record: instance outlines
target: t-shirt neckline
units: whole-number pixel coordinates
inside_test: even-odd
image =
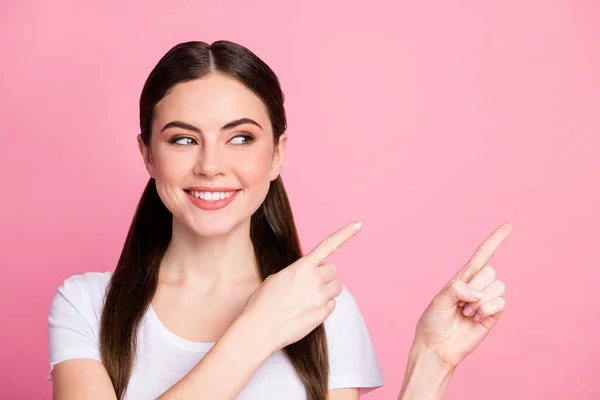
[[[167,328],[162,322],[156,313],[151,303],[148,309],[151,325],[166,339],[173,344],[187,350],[199,352],[207,352],[214,346],[215,342],[196,342],[188,340],[177,335]]]

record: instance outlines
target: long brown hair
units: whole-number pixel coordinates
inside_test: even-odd
[[[123,398],[131,375],[136,351],[137,329],[157,290],[160,264],[172,236],[172,215],[162,202],[157,192],[154,179],[150,178],[138,204],[116,268],[110,282],[101,319],[100,340],[101,355],[119,400]],[[283,104],[284,97],[277,77],[268,66],[247,48],[228,41],[217,41],[210,45],[202,42],[185,42],[172,47],[159,61],[146,80],[140,99],[140,122],[141,136],[145,144],[149,147],[155,106],[175,84],[200,78],[212,72],[218,72],[236,78],[258,96],[264,103],[271,121],[275,145],[288,126]],[[264,202],[251,218],[250,234],[262,279],[279,271],[299,259],[302,254],[290,205],[282,180],[280,176],[271,183]],[[310,400],[323,400],[327,398],[329,368],[325,330],[323,323],[304,338],[283,350],[303,382]]]

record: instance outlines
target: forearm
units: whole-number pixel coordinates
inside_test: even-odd
[[[238,319],[223,335],[201,361],[183,378],[156,400],[181,400],[204,399],[225,400],[234,399],[244,387],[262,363],[273,351],[263,337],[259,337],[257,330],[253,329],[248,320]]]
[[[436,356],[423,347],[414,345],[410,352],[408,363],[401,391],[397,400],[441,400],[454,373],[454,369],[440,363]]]

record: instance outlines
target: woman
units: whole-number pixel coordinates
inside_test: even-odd
[[[67,278],[55,294],[49,316],[50,361],[55,399],[278,399],[343,400],[358,399],[359,393],[383,385],[383,379],[364,321],[350,292],[334,279],[336,268],[325,259],[360,230],[361,223],[352,223],[330,236],[311,252],[302,256],[290,206],[279,172],[283,162],[287,138],[283,95],[277,79],[269,67],[245,47],[221,40],[210,45],[199,42],[181,43],[170,50],[151,72],[141,93],[139,147],[150,177],[135,214],[115,273],[88,273]],[[503,286],[479,264],[470,263],[462,274],[470,280],[457,279],[438,295],[419,323],[401,397],[427,399],[440,397],[455,366],[481,340],[502,310]],[[481,321],[476,323],[458,312],[458,300],[468,302]],[[505,229],[490,239],[486,253],[508,234]]]

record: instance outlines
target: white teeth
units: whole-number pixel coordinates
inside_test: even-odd
[[[194,197],[199,198],[205,201],[216,201],[231,197],[237,191],[223,192],[206,192],[194,191],[190,191],[188,192],[194,196]]]

